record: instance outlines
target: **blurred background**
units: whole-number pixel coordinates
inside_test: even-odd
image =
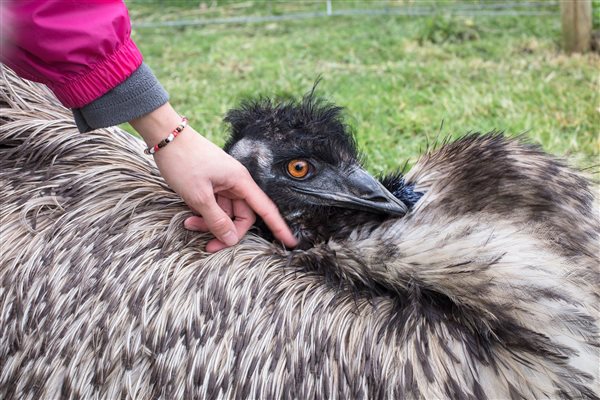
[[[127,0],[133,25],[133,37],[145,56],[145,60],[171,95],[171,101],[179,112],[189,117],[195,128],[221,146],[228,134],[222,120],[225,113],[244,99],[265,96],[281,99],[300,98],[321,77],[317,94],[345,108],[345,115],[366,158],[368,169],[373,173],[401,168],[405,162],[411,163],[436,138],[458,137],[468,132],[500,130],[510,135],[523,135],[552,153],[568,157],[572,164],[584,168],[597,165],[600,151],[600,55],[595,51],[571,54],[564,50],[561,28],[561,12],[558,1],[509,1],[475,0],[437,1],[413,0],[356,1],[342,0],[289,1],[181,0]],[[600,0],[593,0],[593,25],[600,29]]]

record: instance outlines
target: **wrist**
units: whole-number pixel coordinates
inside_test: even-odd
[[[171,105],[168,102],[151,112],[140,117],[130,121],[130,125],[139,133],[148,146],[153,146],[155,145],[167,137],[177,126],[181,124],[181,116],[175,111]]]

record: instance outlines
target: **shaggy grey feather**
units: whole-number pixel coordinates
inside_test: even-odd
[[[79,135],[68,112],[42,87],[22,81],[4,68],[1,82],[0,175],[1,230],[0,293],[0,399],[230,398],[273,399],[439,399],[598,398],[599,223],[588,181],[575,171],[537,149],[497,135],[465,138],[424,154],[405,178],[426,194],[407,216],[353,232],[347,239],[329,241],[304,251],[287,251],[250,233],[237,246],[210,255],[202,250],[210,236],[184,230],[182,223],[189,209],[164,183],[152,160],[143,155],[143,143],[116,128]]]

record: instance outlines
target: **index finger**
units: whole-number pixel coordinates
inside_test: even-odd
[[[237,194],[244,199],[249,206],[253,209],[256,214],[260,216],[276,238],[284,243],[287,247],[294,247],[299,243],[296,239],[274,203],[260,188],[251,178],[242,183]]]

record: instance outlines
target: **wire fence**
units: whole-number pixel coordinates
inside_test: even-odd
[[[402,16],[419,16],[450,15],[474,17],[479,16],[559,16],[559,1],[514,1],[492,2],[487,1],[465,2],[416,1],[409,2],[389,1],[337,2],[329,0],[307,2],[305,8],[310,8],[310,11],[273,12],[273,5],[279,2],[268,2],[260,3],[262,15],[237,15],[222,17],[212,17],[194,18],[153,21],[139,21],[133,25],[138,29],[146,29],[166,27],[175,27],[198,26],[220,24],[244,24],[298,20],[313,18],[321,18],[347,16],[375,16],[379,15]],[[154,4],[161,5],[161,1],[154,0]],[[216,8],[216,1],[210,6]],[[199,3],[205,6],[207,3]]]

